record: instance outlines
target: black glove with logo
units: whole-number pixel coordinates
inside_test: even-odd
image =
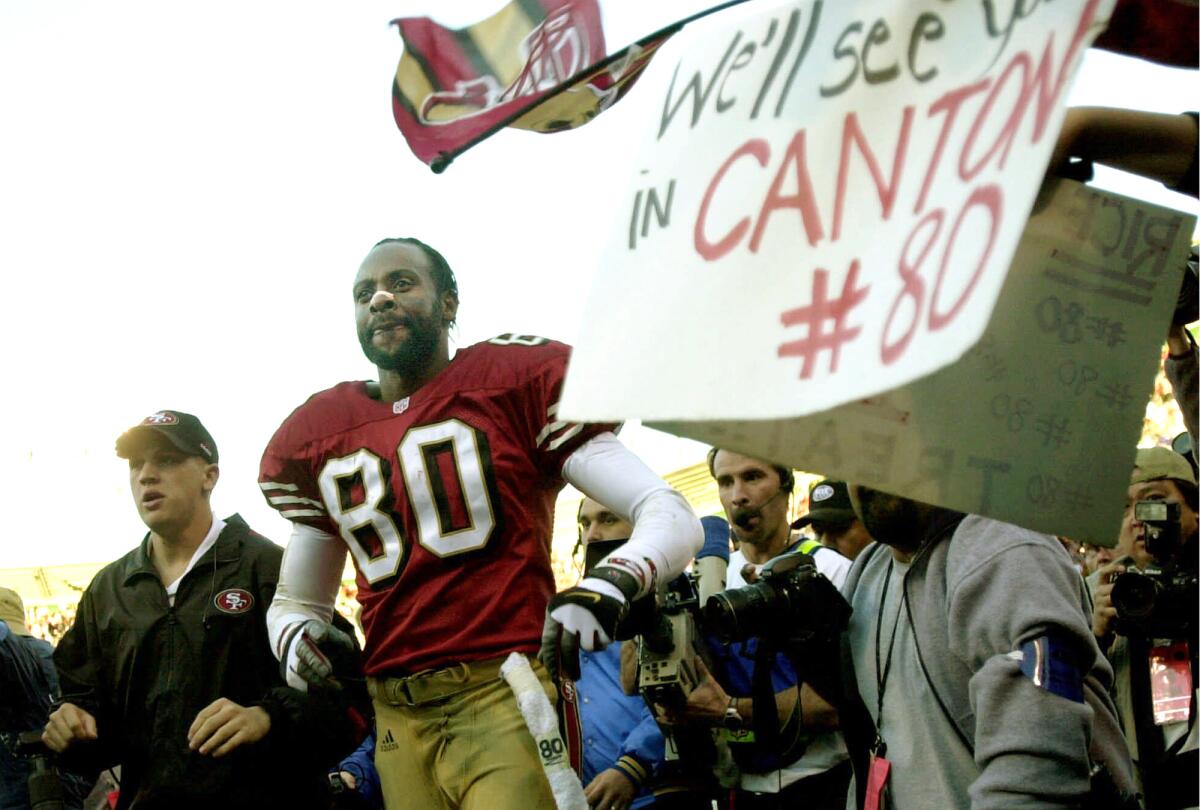
[[[560,625],[559,644],[563,672],[568,678],[579,679],[578,651],[580,647],[589,651],[602,649],[615,639],[618,625],[628,612],[630,601],[637,592],[637,584],[632,576],[621,570],[600,565],[577,586],[557,594],[549,604],[548,617]],[[543,633],[543,648],[546,641]]]

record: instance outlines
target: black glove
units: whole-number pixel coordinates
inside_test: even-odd
[[[338,678],[361,676],[358,648],[353,638],[331,624],[317,620],[309,620],[303,624],[294,643],[296,647],[296,674],[313,687],[341,689]]]
[[[619,598],[598,589],[608,589],[606,582],[596,579],[594,575],[584,579],[581,584],[555,595],[549,604],[548,615],[560,625],[559,646],[563,674],[572,679],[579,678],[578,650],[581,646],[588,651],[602,649],[615,639],[617,626],[628,612],[629,596],[624,595],[628,588],[614,588],[623,596]],[[621,575],[631,580],[628,575]]]
[[[561,626],[549,614],[547,609],[544,623],[538,655],[538,659],[547,670],[556,685],[560,682],[559,663],[559,649]]]

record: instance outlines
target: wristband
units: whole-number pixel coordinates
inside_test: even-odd
[[[609,565],[600,565],[588,572],[588,577],[599,579],[610,583],[619,589],[625,597],[627,604],[631,604],[639,592],[639,583],[633,575],[622,569]]]

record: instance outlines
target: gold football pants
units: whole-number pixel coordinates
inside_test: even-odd
[[[387,810],[554,810],[554,802],[536,747],[507,682],[499,675],[502,658],[457,665],[402,678],[370,678],[368,684],[376,714],[376,743],[375,758]],[[535,659],[531,663],[552,705],[556,699],[554,687],[544,667]]]

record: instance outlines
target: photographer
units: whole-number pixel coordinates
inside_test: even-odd
[[[1093,633],[1113,664],[1117,706],[1149,810],[1196,806],[1197,741],[1195,692],[1197,665],[1196,638],[1197,488],[1194,472],[1183,456],[1159,447],[1138,450],[1118,543],[1119,558],[1088,578],[1093,597]],[[1179,512],[1160,521],[1149,519],[1147,505]]]
[[[855,510],[877,543],[858,556],[843,591],[853,608],[847,638],[857,693],[842,712],[846,737],[852,743],[859,803],[887,788],[893,810],[970,806],[974,808],[1137,806],[1128,754],[1109,695],[1111,671],[1089,630],[1086,593],[1067,553],[1054,537],[855,485],[850,490]]]
[[[772,662],[755,661],[761,640],[754,637],[745,642],[710,643],[716,669],[711,675],[701,667],[702,679],[690,696],[682,722],[725,727],[731,731],[730,748],[741,772],[729,806],[740,808],[843,808],[851,771],[844,745],[837,730],[837,714],[806,684],[802,684],[786,655],[776,655]],[[850,567],[849,561],[833,550],[811,541],[803,545],[794,537],[788,522],[788,500],[795,482],[789,469],[716,447],[708,455],[709,468],[718,485],[719,496],[740,547],[730,557],[726,591],[744,587],[768,561],[798,549],[813,555],[818,571],[840,588]],[[755,674],[765,680],[757,665],[768,666],[774,701],[755,699]],[[744,732],[755,732],[754,741]],[[768,741],[760,739],[764,730]]]

